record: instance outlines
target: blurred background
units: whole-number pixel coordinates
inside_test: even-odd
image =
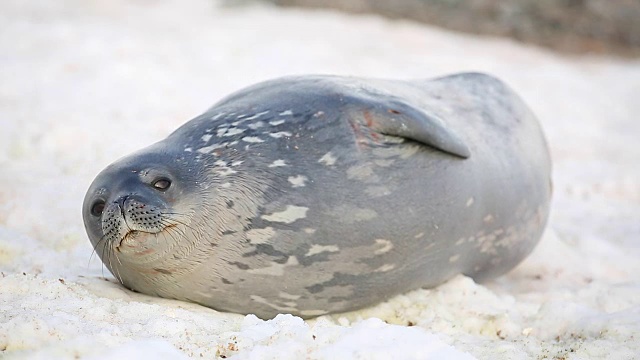
[[[281,6],[315,8],[329,8],[354,13],[378,14],[391,18],[402,18],[430,24],[453,30],[477,34],[505,36],[518,40],[547,47],[564,52],[580,54],[589,53],[610,53],[625,56],[640,56],[640,1],[636,0],[399,0],[395,1],[379,0],[264,0]]]

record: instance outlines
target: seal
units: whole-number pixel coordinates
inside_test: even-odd
[[[83,206],[83,217],[88,236],[104,264],[125,287],[145,294],[194,302],[218,310],[269,317],[288,312],[306,318],[367,307],[413,289],[433,287],[462,272],[479,282],[505,273],[524,259],[539,241],[547,220],[551,193],[551,164],[546,142],[536,118],[519,97],[500,80],[485,74],[467,73],[426,80],[405,81],[328,76],[287,77],[263,82],[232,94],[161,141],[117,161],[102,171],[89,187]]]

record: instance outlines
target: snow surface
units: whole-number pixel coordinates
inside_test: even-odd
[[[233,357],[241,359],[358,358],[542,359],[631,358],[640,355],[640,62],[607,58],[569,58],[504,40],[461,35],[413,23],[324,12],[278,9],[261,5],[223,6],[211,1],[145,0],[84,1],[80,0],[3,0],[0,4],[0,276],[0,357],[117,359],[134,358]],[[549,227],[540,245],[522,265],[507,275],[480,286],[462,275],[435,289],[411,292],[369,309],[307,321],[285,314],[265,322],[253,316],[220,313],[197,305],[143,296],[123,289],[93,255],[81,221],[80,204],[90,182],[101,169],[119,157],[158,140],[226,94],[257,81],[288,74],[321,73],[397,78],[423,78],[470,70],[492,72],[513,86],[538,114],[548,137],[554,162],[555,193]]]

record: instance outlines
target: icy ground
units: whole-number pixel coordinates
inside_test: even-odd
[[[292,359],[308,358],[417,359],[583,359],[592,358],[631,359],[640,353],[640,62],[603,58],[568,58],[508,41],[461,35],[411,23],[333,13],[277,9],[258,5],[219,7],[213,1],[143,0],[84,1],[80,0],[2,0],[0,8],[0,358],[87,358],[94,359],[212,357]],[[91,248],[83,228],[80,211],[81,200],[94,175],[115,159],[161,138],[229,92],[258,81],[287,74],[322,73],[397,78],[423,78],[470,70],[493,72],[516,89],[539,116],[550,143],[554,164],[555,193],[549,227],[537,250],[513,272],[488,284],[477,284],[461,276],[435,289],[414,291],[370,309],[306,321],[285,314],[266,322],[255,317],[221,313],[196,305],[135,294],[120,287],[95,257],[90,261]]]

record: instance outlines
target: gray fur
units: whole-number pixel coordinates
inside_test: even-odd
[[[513,91],[496,78],[471,72],[431,80],[400,81],[321,76],[288,77],[261,83],[232,94],[158,143],[114,163],[99,175],[88,190],[83,207],[85,226],[94,247],[106,266],[126,287],[147,294],[196,302],[219,310],[255,314],[266,319],[282,312],[308,317],[366,307],[412,289],[435,286],[462,272],[481,282],[509,271],[530,253],[542,234],[548,215],[551,192],[549,153],[537,120]],[[160,191],[152,186],[159,177],[171,180],[170,188]],[[90,213],[97,200],[106,203],[103,215]]]

